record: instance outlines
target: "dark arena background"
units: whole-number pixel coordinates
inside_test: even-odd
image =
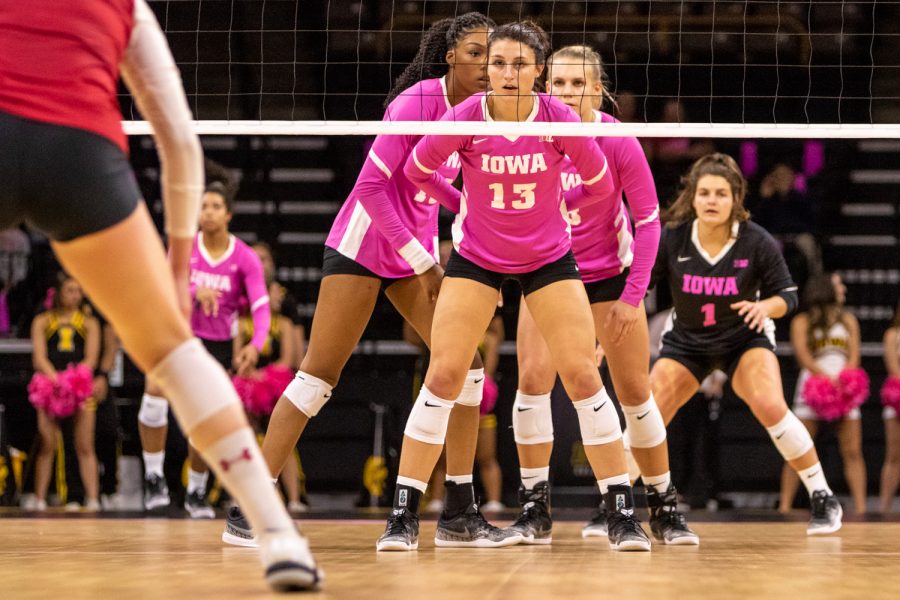
[[[725,383],[691,399],[668,428],[672,475],[691,526],[704,538],[699,549],[656,545],[650,555],[616,554],[595,540],[582,540],[580,530],[600,498],[585,455],[574,410],[559,382],[553,392],[555,442],[551,464],[555,533],[552,547],[526,546],[495,550],[435,550],[429,538],[438,514],[422,511],[422,544],[417,553],[376,554],[374,545],[391,505],[404,427],[428,361],[404,335],[403,319],[383,296],[328,405],[308,426],[299,445],[301,502],[294,513],[328,575],[326,597],[593,597],[603,592],[631,597],[897,597],[900,593],[900,501],[881,499],[883,480],[900,477],[900,447],[891,461],[886,450],[886,427],[900,428],[884,418],[879,391],[888,377],[883,340],[900,300],[900,136],[832,136],[826,131],[855,126],[890,127],[900,122],[900,1],[605,1],[295,0],[150,1],[179,66],[194,119],[222,124],[222,132],[200,138],[206,155],[230,170],[241,181],[230,230],[245,242],[265,242],[273,249],[278,280],[296,301],[291,317],[309,335],[321,278],[323,245],[334,218],[352,188],[374,136],[328,134],[327,121],[380,121],[386,93],[416,52],[423,30],[437,19],[477,10],[502,23],[528,17],[548,30],[553,48],[585,42],[600,51],[616,102],[602,107],[625,123],[739,124],[748,127],[745,137],[642,137],[662,207],[673,201],[686,168],[700,155],[717,150],[735,157],[750,183],[747,202],[752,215],[777,238],[794,279],[801,287],[821,269],[838,274],[846,287],[846,307],[860,320],[861,366],[870,377],[870,395],[860,408],[867,497],[865,514],[854,512],[843,466],[860,455],[840,449],[837,424],[821,423],[814,441],[828,480],[844,507],[845,528],[829,538],[806,539],[809,499],[801,487],[791,512],[777,512],[783,462],[765,430]],[[110,375],[111,395],[98,410],[96,447],[101,463],[101,512],[86,512],[73,450],[61,442],[46,510],[35,510],[33,458],[40,440],[27,388],[33,374],[30,329],[59,270],[45,237],[24,227],[0,234],[0,312],[0,598],[35,598],[58,592],[77,598],[166,597],[256,597],[264,593],[253,550],[226,547],[219,542],[227,493],[211,488],[218,519],[199,523],[183,513],[186,444],[171,415],[165,473],[173,500],[169,509],[145,514],[142,503],[143,468],[136,420],[145,379],[121,352]],[[502,472],[502,508],[487,517],[507,525],[518,513],[519,467],[510,414],[517,389],[516,333],[520,288],[509,282],[499,311],[504,333],[497,370],[496,457]],[[151,136],[131,135],[131,159],[141,191],[162,226],[158,157]],[[786,399],[792,403],[799,372],[785,318],[777,321],[777,348]],[[261,135],[230,128],[234,121],[323,122],[321,134]],[[754,125],[808,126],[811,134],[776,140]],[[784,190],[803,214],[771,209],[773,188],[787,179]],[[664,285],[645,300],[651,320],[672,305]],[[143,120],[123,86],[120,95],[125,122]],[[449,238],[451,215],[442,214],[441,235]],[[475,466],[476,496],[486,499]],[[606,367],[600,366],[608,390],[613,390]]]

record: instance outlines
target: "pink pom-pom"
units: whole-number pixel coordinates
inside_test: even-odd
[[[270,415],[274,409],[275,405],[285,389],[294,378],[294,372],[286,367],[276,364],[272,364],[263,368],[260,372],[261,381],[259,387],[258,395],[256,400],[257,414],[264,415]]]
[[[826,376],[820,375],[812,375],[806,381],[801,392],[804,401],[820,418],[830,421],[839,419],[846,415],[840,393],[834,382]]]
[[[256,398],[258,394],[257,389],[261,385],[255,373],[251,377],[233,376],[232,382],[239,397],[244,405],[245,409],[249,412],[256,413]]]
[[[47,409],[55,393],[56,384],[46,375],[36,371],[27,387],[29,400],[36,409]]]
[[[483,416],[491,413],[495,406],[498,398],[499,392],[497,384],[491,376],[487,375],[485,377],[482,400],[480,407],[480,414]]]
[[[900,376],[889,376],[884,383],[880,392],[882,404],[886,407],[889,407],[900,413]]]
[[[61,389],[71,394],[79,405],[88,399],[93,392],[93,374],[91,369],[84,365],[80,364],[70,364],[67,368],[58,375],[59,384]]]
[[[841,371],[838,376],[838,385],[843,402],[847,408],[847,414],[853,409],[863,404],[868,397],[870,392],[869,377],[863,369],[859,368],[849,368]]]

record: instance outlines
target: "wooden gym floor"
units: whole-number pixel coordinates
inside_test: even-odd
[[[376,553],[373,543],[383,528],[383,521],[341,520],[309,520],[302,525],[327,576],[320,598],[447,599],[616,598],[620,600],[646,598],[790,598],[796,600],[831,598],[900,598],[900,523],[846,523],[839,535],[808,539],[803,522],[696,523],[694,527],[703,540],[700,547],[667,547],[655,543],[652,553],[619,553],[610,551],[605,539],[581,540],[579,522],[557,522],[552,546],[519,546],[500,549],[435,549],[432,542],[434,522],[425,518],[418,553]],[[5,518],[0,521],[0,597],[5,600],[62,598],[71,599],[210,599],[274,597],[264,584],[255,551],[221,544],[222,520],[200,522],[180,519],[103,519],[83,518]]]

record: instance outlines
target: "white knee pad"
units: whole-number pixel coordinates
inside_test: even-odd
[[[138,415],[138,421],[142,424],[148,427],[157,428],[167,426],[168,422],[168,401],[164,398],[145,393],[142,397],[141,404]]]
[[[530,445],[553,442],[554,436],[551,407],[551,394],[527,395],[517,390],[516,398],[514,403],[512,416],[514,435],[516,443]]]
[[[233,405],[240,406],[240,401],[229,377],[219,363],[208,353],[199,340],[191,339],[178,346],[147,373],[148,377],[159,386],[170,401],[183,431],[189,436],[195,427],[213,415]]]
[[[326,382],[302,371],[297,371],[294,378],[282,393],[293,404],[308,417],[315,417],[324,405],[331,397],[333,387]]]
[[[639,406],[631,406],[621,405],[624,414],[631,448],[654,448],[666,440],[666,429],[661,414],[651,393],[649,400]]]
[[[781,421],[767,430],[774,444],[785,460],[793,460],[802,456],[813,447],[813,441],[807,430],[799,419],[789,410]]]
[[[408,419],[404,433],[408,437],[427,444],[444,445],[450,414],[454,402],[441,399],[434,395],[423,385]]]
[[[598,393],[587,399],[572,403],[576,409],[584,445],[599,445],[611,443],[621,438],[622,434],[619,418],[612,401],[603,388]]]
[[[484,384],[484,369],[469,369],[462,391],[456,401],[457,404],[468,406],[480,406],[482,401]]]

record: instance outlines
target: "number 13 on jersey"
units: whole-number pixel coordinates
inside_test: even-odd
[[[525,210],[531,208],[535,205],[535,193],[536,183],[525,183],[521,184],[513,184],[512,191],[516,198],[511,201],[511,208],[519,210]],[[501,183],[494,183],[488,186],[493,192],[493,199],[490,207],[503,210],[507,208],[505,200],[504,185]]]

